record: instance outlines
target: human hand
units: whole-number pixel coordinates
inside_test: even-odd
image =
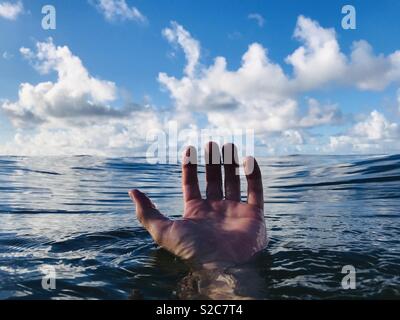
[[[183,218],[179,220],[170,220],[160,212],[146,195],[138,190],[128,192],[136,205],[136,213],[139,220],[148,231],[157,244],[174,254],[186,260],[191,260],[206,268],[227,267],[247,261],[267,245],[266,229],[263,211],[263,189],[260,169],[254,158],[248,157],[243,164],[248,184],[247,203],[241,202],[240,183],[240,177],[238,173],[237,150],[233,144],[227,144],[223,146],[225,199],[223,198],[221,164],[221,155],[217,143],[209,142],[205,149],[207,192],[206,199],[202,199],[198,184],[197,169],[197,153],[195,148],[189,146],[185,153],[182,168],[182,181],[184,200],[184,211]]]

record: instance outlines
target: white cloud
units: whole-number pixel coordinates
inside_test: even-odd
[[[106,20],[111,21],[120,21],[131,20],[143,23],[147,21],[147,19],[135,6],[129,7],[125,0],[90,0],[103,14]]]
[[[299,122],[300,127],[306,128],[319,126],[326,125],[340,124],[343,120],[343,116],[339,108],[335,105],[331,105],[321,106],[320,102],[313,98],[308,98],[308,114],[301,118]]]
[[[302,112],[298,102],[298,95],[330,85],[350,86],[363,90],[380,90],[400,80],[400,50],[386,56],[374,54],[370,45],[364,41],[355,42],[349,56],[342,53],[334,30],[321,27],[316,21],[300,16],[294,33],[295,38],[303,44],[287,57],[286,62],[293,67],[293,74],[286,74],[282,67],[269,59],[267,49],[257,43],[250,44],[243,56],[241,66],[236,70],[229,70],[225,57],[216,57],[213,63],[208,66],[199,64],[200,44],[181,26],[174,22],[172,27],[163,31],[169,40],[179,44],[183,49],[187,61],[184,74],[181,78],[170,76],[165,73],[159,73],[159,81],[168,91],[179,113],[201,113],[205,115],[210,126],[224,128],[237,129],[253,128],[261,139],[263,135],[276,136],[277,133],[291,141],[305,142],[305,129],[318,126],[341,125],[344,117],[336,105],[321,106],[315,99],[309,99],[307,111]],[[349,139],[333,137],[332,144]],[[181,34],[185,35],[184,40],[177,40]],[[377,122],[375,113],[372,120]],[[191,121],[197,120],[192,117]]]
[[[165,121],[177,120],[181,128],[190,127],[233,130],[254,128],[258,139],[269,152],[285,153],[308,151],[310,142],[317,149],[322,147],[322,141],[313,136],[311,129],[318,126],[341,125],[344,117],[336,104],[322,104],[311,97],[303,107],[300,98],[306,92],[333,85],[348,86],[362,90],[380,90],[400,80],[400,50],[388,55],[376,55],[369,44],[364,41],[355,42],[348,56],[341,52],[334,29],[325,29],[313,20],[299,16],[294,35],[301,43],[300,47],[287,57],[286,62],[293,68],[293,72],[285,72],[281,65],[269,59],[268,50],[258,43],[251,43],[242,57],[241,65],[236,69],[230,69],[224,56],[216,57],[210,65],[201,64],[201,45],[190,33],[175,21],[161,33],[172,45],[181,47],[187,59],[181,77],[174,77],[160,71],[158,81],[169,93],[174,105],[165,115]],[[56,73],[57,79],[36,84],[21,83],[17,101],[0,101],[0,109],[7,114],[16,127],[20,128],[13,142],[0,149],[0,153],[34,153],[55,154],[98,153],[120,154],[132,149],[140,149],[145,143],[144,136],[150,128],[164,128],[160,114],[152,107],[144,108],[134,104],[124,104],[118,107],[118,89],[115,83],[92,76],[78,57],[74,55],[68,47],[58,47],[50,40],[37,44],[36,50],[21,48],[20,53],[42,74]],[[383,114],[375,111],[344,134],[332,137],[326,151],[345,150],[357,152],[382,151],[399,145],[399,125],[386,119]],[[35,127],[35,134],[26,131],[26,127]]]
[[[8,20],[16,20],[20,14],[22,14],[24,9],[22,1],[14,2],[3,1],[1,2],[0,3],[0,17],[1,17]]]
[[[33,85],[29,83],[21,83],[19,90],[19,99],[15,102],[5,102],[1,106],[16,126],[24,126],[63,119],[72,120],[79,118],[80,122],[85,117],[117,116],[125,114],[126,110],[113,109],[107,103],[116,99],[116,87],[113,82],[101,80],[91,76],[83,65],[80,59],[72,54],[68,47],[57,47],[50,38],[47,42],[37,42],[37,53],[25,48],[21,48],[20,53],[31,62],[40,73],[45,74],[52,72],[57,72],[57,82],[48,81]]]
[[[29,48],[21,47],[19,51],[20,51],[20,52],[25,58],[30,59],[34,58],[34,54],[33,53]]]
[[[257,44],[253,44],[243,57],[241,68],[236,71],[228,71],[225,58],[221,57],[216,58],[214,64],[207,68],[202,68],[198,76],[187,74],[180,80],[163,73],[159,73],[159,80],[169,91],[172,98],[176,103],[178,112],[200,112],[207,115],[209,123],[216,126],[230,128],[241,128],[246,127],[253,128],[258,131],[269,130],[281,130],[282,126],[291,125],[287,122],[293,117],[296,111],[296,102],[286,97],[281,90],[286,79],[280,67],[270,63],[263,48]]]
[[[301,132],[297,130],[285,130],[283,133],[283,135],[286,139],[286,141],[293,145],[302,145],[305,143],[304,138]]]
[[[336,39],[336,35],[334,29],[323,29],[316,21],[300,16],[293,36],[304,44],[287,57],[286,62],[293,66],[294,75],[293,84],[297,90],[306,91],[324,85],[330,81],[335,80],[341,77],[345,74],[346,64],[346,57],[341,53],[339,45]]]
[[[389,152],[398,149],[400,145],[399,141],[400,137],[400,128],[398,124],[394,122],[390,122],[384,115],[375,110],[365,119],[365,120],[357,123],[349,130],[347,134],[330,137],[330,142],[328,151],[353,152]]]
[[[186,56],[187,60],[187,64],[184,71],[189,76],[193,76],[200,57],[200,45],[198,41],[191,37],[190,33],[186,30],[180,25],[173,21],[170,28],[165,28],[162,33],[165,38],[172,44],[179,44],[182,48]]]
[[[392,123],[387,120],[384,115],[375,110],[374,110],[366,120],[362,122],[357,123],[352,130],[355,136],[362,137],[372,141],[376,140],[389,139],[394,139],[398,137],[399,130],[397,123]]]
[[[251,13],[248,15],[248,19],[255,20],[257,23],[259,27],[263,27],[265,23],[265,19],[264,18],[261,14],[257,13]]]
[[[360,41],[354,42],[351,55],[351,61],[346,76],[349,83],[355,82],[358,88],[365,90],[382,90],[387,87],[391,83],[400,81],[400,49],[387,56],[374,54],[372,47],[368,42],[362,40]]]
[[[291,129],[304,128],[328,124],[337,120],[340,115],[335,107],[321,108],[315,100],[308,113],[302,117],[296,100],[294,87],[291,81],[285,74],[280,66],[274,63],[269,59],[267,50],[257,43],[251,44],[242,58],[242,63],[240,68],[234,71],[228,70],[226,59],[222,57],[217,57],[212,65],[207,67],[198,64],[200,48],[199,43],[181,26],[173,22],[173,28],[164,30],[163,33],[168,35],[168,39],[181,39],[176,41],[183,49],[186,55],[187,63],[183,77],[179,79],[163,73],[159,73],[159,81],[169,92],[176,105],[177,111],[181,113],[189,112],[198,112],[203,113],[207,116],[208,122],[211,126],[233,129],[253,128],[259,134],[282,131]],[[199,72],[194,72],[196,67]]]
[[[139,149],[144,145],[147,132],[153,128],[160,128],[159,117],[152,107],[142,107],[132,103],[118,108],[110,105],[117,101],[118,90],[114,83],[91,76],[78,57],[73,54],[67,46],[56,46],[50,38],[47,42],[38,42],[35,51],[25,48],[20,49],[22,55],[27,58],[38,71],[44,75],[53,72],[57,72],[57,80],[53,82],[49,81],[36,84],[24,83],[20,85],[18,100],[14,102],[4,100],[1,104],[0,109],[7,114],[9,118],[18,129],[13,141],[0,148],[0,153],[13,154],[121,154],[133,149]]]
[[[0,147],[0,154],[23,155],[78,155],[76,154],[107,156],[129,156],[143,154],[146,150],[146,133],[152,128],[160,127],[159,121],[155,113],[150,110],[137,111],[133,116],[120,119],[110,119],[107,121],[97,122],[90,126],[75,126],[59,125],[55,127],[44,125],[38,127],[34,132],[19,130],[12,141]]]
[[[319,88],[323,85],[331,83],[357,87],[362,90],[382,90],[394,82],[400,82],[400,49],[386,56],[382,54],[375,55],[372,47],[366,40],[354,41],[349,57],[345,56],[341,51],[334,29],[326,29],[321,27],[317,22],[305,17],[301,16],[298,19],[294,37],[304,44],[297,49],[292,54],[287,57],[286,62],[292,65],[295,77],[292,81],[295,90],[304,91]]]

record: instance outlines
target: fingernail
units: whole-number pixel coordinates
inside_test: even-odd
[[[250,175],[254,172],[255,164],[255,159],[252,157],[247,157],[244,162],[244,171],[246,175]]]

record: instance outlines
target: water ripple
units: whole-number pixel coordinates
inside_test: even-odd
[[[126,299],[138,296],[151,299],[168,299],[180,297],[197,298],[189,283],[197,283],[199,276],[191,273],[187,265],[155,245],[147,233],[138,224],[134,216],[134,208],[126,192],[132,188],[140,188],[151,196],[163,212],[175,218],[182,214],[179,165],[151,165],[143,158],[101,158],[85,156],[40,158],[18,157],[0,157],[0,298],[29,299]],[[265,213],[271,245],[250,263],[235,270],[239,280],[242,276],[246,285],[239,289],[258,298],[324,299],[329,298],[400,298],[400,223],[400,155],[382,156],[294,156],[260,159],[265,191]],[[57,290],[53,292],[41,289],[41,268],[45,265],[55,266],[57,273]],[[357,272],[357,290],[345,290],[341,289],[342,269],[346,265],[353,265]],[[204,194],[204,167],[199,167],[201,187]],[[241,190],[246,190],[244,178]]]

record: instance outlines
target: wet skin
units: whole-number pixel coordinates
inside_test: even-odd
[[[138,190],[131,190],[129,194],[136,205],[137,218],[148,231],[156,243],[182,259],[189,260],[206,268],[214,268],[227,267],[246,262],[267,245],[266,227],[263,212],[264,203],[262,182],[260,169],[254,158],[248,156],[244,162],[244,170],[246,175],[248,187],[247,194],[247,202],[241,202],[239,167],[236,146],[227,143],[222,149],[223,165],[219,148],[216,143],[211,142],[205,147],[206,171],[206,198],[202,199],[199,187],[197,173],[197,153],[195,148],[188,147],[184,156],[182,168],[182,182],[184,201],[184,213],[182,219],[172,221],[163,215],[146,195]],[[222,167],[224,167],[225,177],[222,181]]]

